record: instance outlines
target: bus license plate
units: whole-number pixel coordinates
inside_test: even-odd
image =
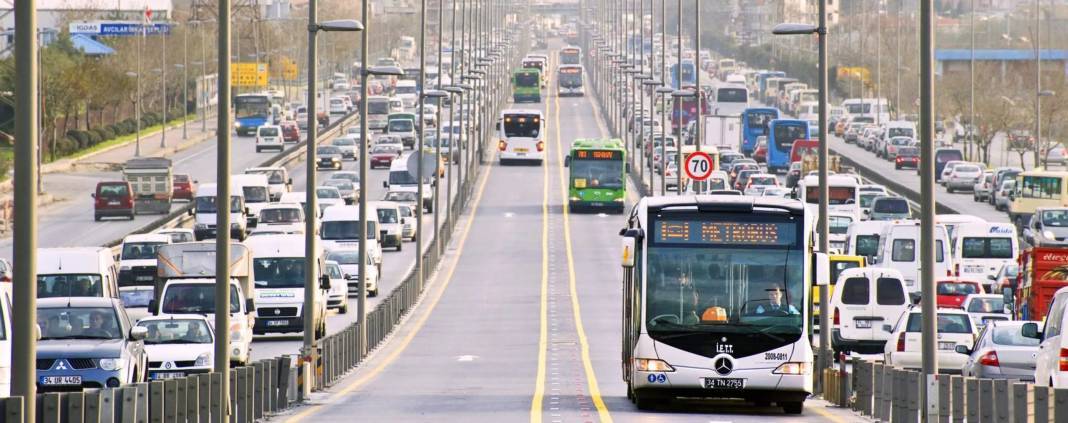
[[[859,320],[859,319],[854,321],[857,329],[867,329],[871,328],[871,321],[869,320]]]
[[[266,322],[267,326],[285,326],[288,324],[288,320],[269,320]]]
[[[954,350],[957,343],[953,342],[939,342],[937,347],[941,350]]]
[[[82,376],[46,376],[42,378],[41,385],[82,385]]]
[[[745,384],[745,379],[741,378],[704,378],[704,385],[706,389],[743,389]]]

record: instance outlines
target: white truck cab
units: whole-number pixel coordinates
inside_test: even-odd
[[[231,183],[234,190],[240,190],[244,197],[245,205],[249,212],[248,218],[248,226],[253,229],[258,223],[259,212],[271,202],[270,185],[269,180],[267,175],[257,174],[236,174],[231,176]]]
[[[323,247],[328,250],[357,249],[362,240],[367,239],[367,251],[371,256],[377,269],[381,274],[382,262],[382,247],[379,234],[380,229],[377,210],[369,209],[367,215],[367,232],[364,237],[359,235],[359,206],[331,206],[325,210],[320,220],[320,235]]]
[[[253,281],[256,301],[258,305],[258,316],[254,330],[254,334],[304,332],[304,319],[310,315],[314,319],[317,337],[326,336],[327,299],[330,285],[329,277],[324,278],[325,257],[321,248],[313,253],[317,264],[314,269],[306,269],[304,234],[252,236],[245,244],[252,252]],[[310,314],[304,310],[305,286],[305,275],[311,270],[320,283],[318,292],[313,293],[315,308]]]
[[[194,202],[194,207],[188,211],[194,217],[194,234],[197,241],[215,238],[217,231],[217,215],[216,200],[218,187],[216,183],[205,183],[198,186]],[[247,215],[249,211],[245,206],[245,200],[242,190],[231,185],[230,206],[230,233],[232,238],[243,241],[248,231]]]

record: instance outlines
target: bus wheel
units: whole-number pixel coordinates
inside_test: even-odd
[[[793,401],[789,402],[784,402],[780,404],[784,410],[785,414],[801,414],[803,410],[803,401]]]
[[[634,397],[633,401],[636,406],[639,410],[653,410],[662,404],[661,403],[660,398],[649,395],[650,394],[641,395],[636,392],[633,392],[632,395]]]

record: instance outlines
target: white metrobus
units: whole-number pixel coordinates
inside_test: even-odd
[[[854,175],[828,175],[829,197],[828,211],[852,216],[854,222],[861,220],[862,214],[860,204],[860,183]],[[816,213],[819,201],[819,175],[807,175],[802,180],[798,188],[800,199],[806,203],[812,213]]]
[[[499,159],[502,165],[512,161],[532,161],[540,164],[545,158],[545,121],[542,111],[534,109],[508,109],[503,111],[498,122],[499,142],[498,141]]]
[[[824,281],[829,279],[827,256],[812,253],[811,229],[814,221],[800,202],[784,198],[702,195],[642,198],[632,210],[622,236],[622,262],[624,273],[623,318],[623,378],[628,386],[628,397],[644,410],[676,397],[723,398],[746,399],[765,406],[773,402],[790,414],[801,413],[804,401],[813,389],[813,354],[808,335],[809,280]],[[824,276],[812,278],[812,271]]]

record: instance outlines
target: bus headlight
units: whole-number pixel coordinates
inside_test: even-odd
[[[673,372],[676,370],[670,365],[663,360],[655,359],[647,359],[637,358],[635,361],[635,366],[638,371],[649,372]]]
[[[806,363],[800,362],[787,362],[778,366],[773,372],[773,374],[798,375],[807,373],[808,367]]]
[[[238,121],[234,123],[236,128],[240,128],[241,127],[241,123],[242,122]]]

